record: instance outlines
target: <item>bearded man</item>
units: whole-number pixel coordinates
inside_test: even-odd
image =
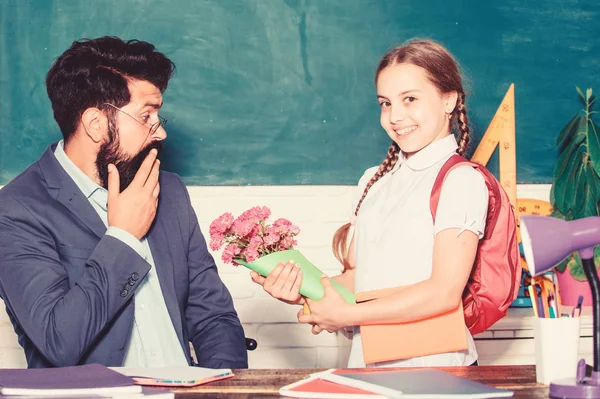
[[[25,353],[29,367],[54,367],[98,363],[108,366],[145,367],[185,366],[194,364],[189,350],[192,342],[199,366],[215,368],[247,368],[245,337],[230,294],[219,277],[213,258],[209,253],[186,189],[179,176],[159,170],[160,162],[157,157],[166,134],[166,120],[159,115],[163,102],[162,96],[175,69],[174,63],[149,43],[136,40],[124,41],[115,37],[78,40],[54,62],[46,77],[47,93],[64,140],[50,145],[40,159],[0,190],[0,293]]]

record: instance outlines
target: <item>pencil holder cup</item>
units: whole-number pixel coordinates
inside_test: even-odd
[[[538,383],[547,384],[557,379],[572,378],[576,376],[576,372],[579,350],[580,326],[580,318],[561,317],[563,318],[534,318],[534,325],[535,356],[536,364],[536,378]]]

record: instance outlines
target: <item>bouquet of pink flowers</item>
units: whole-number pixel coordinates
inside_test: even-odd
[[[214,252],[225,246],[221,257],[224,262],[236,265],[242,265],[257,272],[263,276],[267,276],[279,263],[285,263],[291,260],[300,265],[303,278],[300,290],[300,294],[312,299],[318,300],[323,296],[324,290],[320,280],[323,273],[293,247],[298,244],[295,238],[300,232],[299,226],[294,225],[287,219],[280,218],[268,225],[267,220],[271,214],[270,208],[257,206],[243,212],[237,219],[230,213],[226,212],[212,222],[209,229],[210,239],[210,247]],[[355,299],[353,294],[334,281],[331,283],[341,295],[350,303],[355,303]]]
[[[235,259],[243,260],[248,263],[253,262],[260,257],[275,252],[293,249],[297,242],[295,238],[301,230],[287,219],[279,218],[271,225],[266,223],[271,213],[270,208],[257,206],[243,212],[236,220],[231,213],[225,213],[212,222],[210,226],[210,248],[215,251],[225,245],[221,259],[226,263],[240,264]]]

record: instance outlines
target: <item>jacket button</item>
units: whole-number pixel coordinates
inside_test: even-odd
[[[126,290],[122,290],[120,294],[122,298],[123,297],[126,297],[128,295],[128,291]]]
[[[131,278],[133,281],[137,281],[139,278],[139,276],[137,272],[133,272],[135,273],[132,273]]]
[[[129,286],[134,286],[136,284],[135,281],[129,280],[128,282]]]

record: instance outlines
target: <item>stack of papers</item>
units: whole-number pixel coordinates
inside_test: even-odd
[[[135,384],[133,380],[106,367],[98,364],[58,368],[34,369],[0,369],[0,396],[13,396],[17,395],[24,396],[71,396],[75,395],[84,396],[99,395],[110,396],[120,394],[132,395],[143,392],[141,386]]]
[[[154,368],[138,368],[112,367],[111,369],[133,379],[136,384],[148,386],[190,387],[208,383],[210,382],[233,377],[234,375],[231,369],[214,369],[198,367],[176,367]]]
[[[298,398],[346,398],[350,399],[393,398],[451,399],[456,398],[485,399],[513,396],[513,392],[493,387],[439,370],[432,369],[414,370],[391,370],[373,369],[373,371],[341,370],[332,369],[324,372],[313,374],[306,379],[280,388],[280,395]]]
[[[4,396],[6,395],[0,395],[0,399],[143,399],[147,398],[154,399],[174,399],[176,395],[172,392],[167,390],[155,388],[142,388],[142,391],[138,393],[99,393],[91,395],[89,394],[76,394],[74,393],[66,395],[56,395],[51,393],[47,393],[32,395],[20,395],[16,396],[12,395]]]
[[[147,386],[190,387],[235,376],[230,369],[212,369],[196,367],[138,368],[130,368],[116,367],[110,368],[97,364],[78,366],[57,368],[35,369],[0,369],[0,398],[11,397],[23,399],[28,398],[101,398],[130,399],[148,397],[155,399],[171,399],[175,397],[173,393],[163,389],[142,387]]]

